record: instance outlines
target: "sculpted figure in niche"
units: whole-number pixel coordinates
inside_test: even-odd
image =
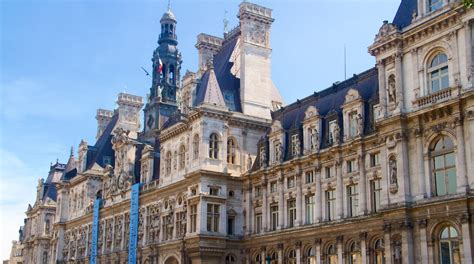
[[[284,150],[282,145],[280,142],[279,147],[278,145],[280,155],[278,160],[281,162],[283,162],[284,156]]]
[[[319,138],[319,134],[317,129],[316,128],[311,130],[312,131],[310,137],[311,135],[311,149],[316,151],[319,150],[319,144],[320,146]]]
[[[280,142],[275,142],[275,161],[277,162],[281,162],[283,158],[283,150],[282,146]]]
[[[397,167],[396,160],[393,158],[392,158],[389,160],[390,176],[391,185],[396,186],[397,184]]]
[[[250,171],[252,167],[252,159],[250,154],[248,154],[247,161],[247,171]]]
[[[396,102],[396,85],[395,76],[391,74],[388,80],[388,90],[389,102]]]
[[[363,119],[361,115],[362,114],[357,114],[357,135],[362,135],[363,131]]]
[[[334,126],[333,131],[334,143],[339,143],[340,133],[340,129],[338,123],[336,122]]]

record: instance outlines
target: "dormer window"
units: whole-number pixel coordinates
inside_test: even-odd
[[[448,66],[448,59],[445,53],[438,53],[431,61],[427,68],[430,91],[432,94],[441,90],[449,87]]]
[[[295,157],[299,155],[299,139],[298,134],[295,134],[291,136],[291,146],[292,156]]]
[[[432,12],[437,10],[441,8],[443,4],[443,0],[428,0],[428,8],[429,12]]]
[[[336,138],[335,137],[335,132],[337,124],[337,120],[330,120],[328,128],[329,126],[328,142],[329,144],[333,144],[334,143]]]
[[[349,136],[351,137],[355,137],[357,134],[357,111],[353,111],[349,113]]]

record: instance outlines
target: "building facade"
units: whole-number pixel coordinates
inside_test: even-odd
[[[38,182],[36,203],[30,206],[10,263],[89,263],[92,255],[101,263],[126,263],[132,249],[138,263],[311,263],[394,263],[473,263],[473,241],[474,137],[474,49],[473,10],[462,5],[461,1],[433,0],[402,0],[392,22],[384,21],[368,51],[376,59],[375,67],[286,106],[272,81],[270,31],[273,20],[271,9],[247,2],[239,4],[239,25],[220,37],[204,34],[198,35],[199,69],[180,77],[181,59],[177,38],[177,19],[170,9],[163,15],[157,49],[153,53],[152,84],[148,98],[122,93],[118,95],[116,110],[97,110],[98,129],[95,145],[81,141],[76,158],[72,150],[68,163],[51,165],[47,180]],[[131,189],[140,183],[138,196]],[[101,206],[96,215],[94,206],[98,200]],[[134,196],[138,198],[138,208],[133,209]]]

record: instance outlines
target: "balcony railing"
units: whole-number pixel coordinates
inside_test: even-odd
[[[420,108],[450,99],[459,95],[459,88],[457,87],[450,87],[428,95],[419,98],[415,100],[415,105]]]

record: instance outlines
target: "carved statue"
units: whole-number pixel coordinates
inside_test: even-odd
[[[357,118],[357,135],[361,136],[363,133],[363,128],[364,124],[363,123],[363,119],[361,115],[362,114],[358,114],[356,118]]]
[[[283,162],[284,156],[284,150],[282,145],[281,142],[278,146],[279,151],[280,155],[278,161]]]
[[[397,185],[397,167],[396,160],[394,159],[390,159],[389,162],[390,173],[390,177],[391,185]]]
[[[282,162],[283,158],[283,148],[280,142],[276,142],[275,145],[276,143],[275,150],[275,161],[278,162]]]
[[[339,143],[340,133],[340,129],[338,123],[336,122],[334,127],[333,129],[334,143]]]
[[[394,249],[393,258],[394,256],[395,263],[401,263],[402,252],[401,251],[401,243],[400,241],[396,241],[394,244]]]
[[[317,151],[319,150],[320,141],[319,140],[319,133],[317,129],[316,128],[312,130],[311,137],[311,149]]]
[[[389,102],[396,102],[396,83],[394,75],[392,75],[389,77],[388,84],[388,88]]]
[[[264,151],[262,151],[260,157],[260,167],[264,167],[266,164],[266,152]]]
[[[250,154],[248,154],[247,161],[247,171],[250,171],[252,167],[252,158]]]

